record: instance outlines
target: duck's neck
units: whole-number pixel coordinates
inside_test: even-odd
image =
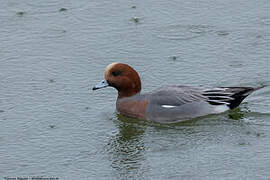
[[[133,96],[141,92],[129,91],[127,92],[118,92],[118,99],[120,99]]]

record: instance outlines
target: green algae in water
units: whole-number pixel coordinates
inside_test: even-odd
[[[50,128],[55,128],[55,125],[49,125]]]
[[[176,56],[172,56],[172,60],[175,61],[177,60],[177,57]]]
[[[234,109],[229,111],[229,116],[230,118],[235,120],[239,120],[243,118],[245,113],[244,112],[239,109],[241,108],[236,108]]]
[[[50,79],[49,81],[50,83],[54,83],[56,81],[54,79]]]
[[[17,12],[16,15],[21,17],[25,15],[26,13],[27,12],[19,11],[21,12]]]
[[[62,12],[67,11],[67,8],[61,8],[60,7],[59,12]]]
[[[229,35],[229,32],[223,31],[219,31],[217,34],[220,36],[225,36]]]
[[[137,17],[133,17],[131,20],[136,23],[139,23],[139,18]]]
[[[239,142],[238,145],[241,146],[247,146],[251,144],[249,142],[241,141],[243,142]]]

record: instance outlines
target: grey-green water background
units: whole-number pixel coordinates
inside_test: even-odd
[[[172,84],[215,86],[256,86],[260,84],[270,84],[270,1],[226,0],[221,1],[211,0],[168,1],[154,0],[139,1],[131,0],[118,0],[114,1],[102,0],[81,1],[61,0],[0,0],[0,158],[0,178],[9,177],[57,177],[61,180],[88,179],[235,179],[270,179],[270,88],[266,87],[248,97],[237,112],[204,117],[190,122],[173,125],[163,125],[141,122],[118,116],[115,111],[116,90],[109,88],[93,92],[90,88],[102,79],[105,67],[111,62],[118,61],[130,64],[138,71],[142,78],[143,92],[150,91],[163,85]]]

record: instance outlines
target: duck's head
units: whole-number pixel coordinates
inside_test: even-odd
[[[141,90],[141,82],[140,78],[138,74],[133,68],[126,64],[120,63],[113,63],[109,65],[108,65],[106,69],[104,74],[105,80],[104,80],[93,87],[93,90],[95,90],[103,88],[110,86],[115,88],[118,92],[118,98],[129,97],[134,95],[140,92]]]

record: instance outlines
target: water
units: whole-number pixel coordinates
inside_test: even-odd
[[[118,61],[130,64],[138,71],[142,78],[143,92],[151,91],[161,85],[172,84],[215,86],[256,86],[260,84],[270,84],[270,2],[266,0],[258,1],[233,0],[217,1],[146,1],[85,1],[46,1],[36,0],[20,1],[10,0],[1,2],[0,17],[0,56],[0,178],[9,177],[57,177],[61,179],[253,179],[270,179],[270,155],[270,86],[249,96],[237,111],[199,118],[189,122],[172,125],[164,125],[142,122],[120,116],[115,113],[116,90],[109,88],[93,92],[90,88],[102,79],[105,67],[111,62]]]

